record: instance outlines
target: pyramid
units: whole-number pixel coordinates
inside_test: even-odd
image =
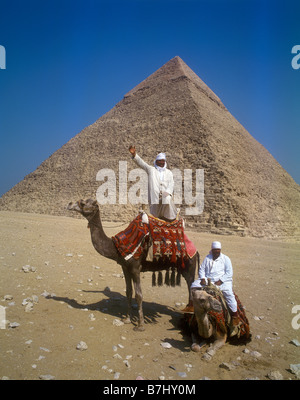
[[[84,129],[49,157],[35,170],[0,198],[0,210],[5,210],[58,215],[70,215],[65,206],[71,201],[89,197],[96,198],[96,192],[100,184],[96,179],[98,171],[107,168],[115,172],[118,191],[119,161],[128,161],[128,172],[137,167],[130,158],[128,146],[135,143],[138,154],[151,165],[157,153],[163,151],[167,154],[168,169],[187,169],[204,171],[204,207],[200,215],[187,215],[187,205],[182,201],[181,213],[186,219],[187,227],[202,232],[276,238],[299,237],[300,193],[299,186],[263,146],[256,141],[230,113],[209,88],[178,56],[172,59],[126,94],[118,104],[94,123]],[[116,204],[106,204],[101,206],[103,220],[127,222],[137,214],[140,204],[118,204],[118,196]]]

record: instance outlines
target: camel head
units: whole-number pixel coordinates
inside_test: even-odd
[[[80,200],[75,203],[70,202],[66,208],[70,211],[74,211],[78,212],[86,218],[88,219],[92,216],[99,210],[98,204],[96,200],[88,199],[86,200]]]
[[[192,289],[192,295],[194,307],[200,311],[205,313],[212,310],[213,311],[220,312],[222,311],[222,307],[220,302],[211,295],[201,288],[201,289],[196,288],[198,289]]]

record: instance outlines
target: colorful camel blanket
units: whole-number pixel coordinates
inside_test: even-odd
[[[218,294],[209,292],[211,294],[222,304],[222,312],[211,311],[213,310],[208,311],[208,315],[211,321],[216,324],[216,330],[221,333],[227,333],[229,337],[234,335],[231,335],[231,328],[230,323],[231,319],[227,304],[226,303],[224,297]],[[234,293],[237,303],[237,310],[240,323],[234,332],[235,337],[239,338],[248,339],[251,337],[250,331],[250,327],[249,322],[246,316],[244,308],[237,295]],[[185,314],[185,319],[189,326],[190,330],[197,331],[197,321],[194,314]]]
[[[216,323],[216,330],[220,332],[225,333],[229,330],[229,337],[230,335],[230,316],[227,305],[224,304],[225,300],[221,299],[219,295],[214,296],[221,302],[223,310],[222,312],[208,311],[209,318]],[[247,340],[250,336],[250,329],[249,322],[246,316],[244,308],[237,295],[234,293],[237,303],[237,310],[240,323],[235,334],[239,338],[244,336]]]
[[[142,220],[142,214],[139,214],[129,225],[126,229],[113,236],[112,239],[117,249],[123,258],[127,260],[133,257],[137,259],[141,256],[149,239],[149,228]]]
[[[112,237],[114,243],[122,257],[127,260],[133,257],[137,260],[152,244],[153,257],[157,260],[164,258],[168,258],[173,264],[179,260],[183,261],[181,262],[184,267],[184,261],[187,257],[191,258],[196,254],[196,249],[194,245],[187,237],[184,232],[183,223],[182,219],[176,220],[171,222],[167,222],[149,215],[147,217],[147,223],[143,222],[143,214],[139,214],[129,225],[125,230]]]

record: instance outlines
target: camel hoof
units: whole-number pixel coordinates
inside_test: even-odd
[[[191,350],[195,352],[200,352],[201,348],[197,343],[193,343],[191,347]]]
[[[202,360],[209,361],[212,359],[212,356],[207,353],[205,353],[201,358]]]
[[[138,331],[141,332],[145,330],[146,329],[142,326],[137,326],[133,328],[134,331]]]

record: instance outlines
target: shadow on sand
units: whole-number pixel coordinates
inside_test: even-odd
[[[119,293],[106,288],[106,289],[100,291],[90,290],[82,290],[82,292],[89,293],[100,293],[106,297],[97,302],[88,304],[83,299],[81,304],[77,300],[66,297],[60,297],[55,295],[47,296],[46,299],[55,301],[64,302],[73,308],[99,312],[103,314],[107,314],[120,319],[125,318],[127,311],[127,298]],[[166,338],[163,340],[170,343],[173,347],[185,352],[190,351],[191,340],[188,334],[181,329],[183,315],[178,311],[168,306],[162,305],[158,303],[143,301],[143,308],[145,328],[147,329],[147,324],[157,324],[164,314],[170,317],[170,328],[166,329],[169,331],[178,330],[182,336],[182,340],[177,340],[173,338]],[[134,298],[132,299],[133,309],[133,315],[132,320],[133,327],[137,324],[138,320],[137,315],[137,305]]]

